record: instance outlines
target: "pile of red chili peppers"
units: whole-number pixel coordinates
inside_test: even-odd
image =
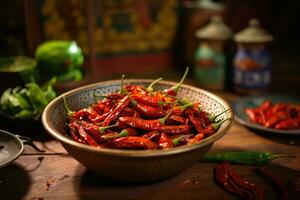
[[[197,102],[191,102],[187,100],[183,100],[176,97],[177,92],[182,83],[187,71],[181,82],[170,88],[163,90],[154,91],[152,86],[161,79],[155,81],[146,88],[140,85],[123,85],[123,78],[120,91],[106,95],[94,104],[87,108],[84,108],[76,112],[70,111],[65,100],[65,105],[68,112],[68,118],[69,136],[74,140],[81,143],[100,148],[137,149],[166,149],[188,144],[188,145],[196,143],[216,132],[224,121],[216,121],[216,116],[211,116],[201,109],[201,105]]]
[[[214,176],[217,183],[221,186],[227,191],[231,193],[244,199],[253,200],[259,199],[260,200],[264,199],[265,189],[259,185],[252,183],[245,179],[241,177],[235,172],[233,170],[231,166],[228,162],[224,162],[217,165],[214,172]],[[294,177],[290,180],[288,189],[280,178],[280,177],[273,173],[272,171],[265,167],[257,167],[252,169],[255,173],[263,178],[274,187],[280,196],[280,199],[284,200],[293,199],[299,199],[300,183],[300,177]]]
[[[256,123],[269,128],[282,129],[299,129],[300,127],[300,104],[281,103],[274,103],[274,104],[267,100],[260,105],[260,106],[253,108],[246,108],[245,111],[246,114],[252,123]]]

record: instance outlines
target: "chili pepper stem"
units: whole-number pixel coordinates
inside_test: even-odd
[[[158,119],[161,125],[164,125],[168,117],[170,116],[174,109],[172,109],[165,117]]]
[[[99,127],[99,131],[100,133],[104,133],[107,129],[114,127],[118,126],[116,125],[118,124],[114,124],[112,125],[103,127]]]
[[[183,83],[188,73],[189,69],[189,67],[187,67],[184,74],[179,83],[178,83],[169,89],[171,91],[173,91],[177,93],[179,89]]]
[[[158,101],[158,105],[160,106],[166,104],[175,104],[179,102],[176,101],[172,102],[168,102]]]
[[[153,92],[153,85],[154,85],[163,79],[164,78],[159,77],[161,78],[159,78],[155,80],[151,83],[150,84],[146,89],[148,90],[146,91]]]
[[[271,155],[270,158],[272,160],[280,158],[285,157],[295,158],[297,156],[285,154],[274,154],[276,155]]]
[[[121,137],[125,137],[128,136],[128,131],[124,129],[125,130],[123,130],[119,133],[115,135],[103,136],[101,137],[104,139],[113,139]]]
[[[216,130],[218,130],[223,123],[229,120],[232,120],[232,118],[226,118],[226,119],[220,122],[214,123],[212,123],[213,128]]]
[[[183,111],[188,107],[192,106],[195,104],[191,102],[192,103],[188,103],[184,105],[180,106],[180,110]]]
[[[216,115],[212,116],[211,115],[208,117],[211,122],[215,122],[216,118],[217,118],[230,110],[231,109],[226,109],[228,110],[223,111],[220,113]]]
[[[63,96],[63,99],[64,105],[68,115],[70,116],[74,115],[75,112],[71,110],[70,109],[66,101],[65,96]]]
[[[172,140],[172,142],[174,145],[178,145],[180,140],[184,139],[184,138],[189,137],[194,134],[189,134],[187,135],[182,135]]]
[[[124,85],[124,81],[125,75],[123,74],[121,79],[121,83],[120,94],[124,95],[125,94]]]
[[[133,100],[130,94],[128,92],[128,96],[131,101],[134,107],[135,106],[137,105],[137,101]]]

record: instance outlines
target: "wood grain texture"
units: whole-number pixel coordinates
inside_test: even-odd
[[[47,137],[41,129],[40,131],[43,137],[34,134],[38,132],[32,132],[27,134],[35,135],[35,143],[41,148],[46,150],[46,154],[40,153],[37,154],[31,147],[26,146],[24,153],[19,159],[12,164],[1,169],[0,172],[0,189],[1,199],[10,200],[18,199],[33,200],[41,199],[50,200],[62,199],[66,200],[97,199],[110,199],[114,200],[125,199],[165,200],[170,199],[186,200],[211,199],[215,199],[228,200],[237,198],[226,192],[216,184],[213,179],[213,170],[216,164],[199,161],[179,175],[163,181],[147,183],[125,183],[112,181],[96,176],[90,172],[83,166],[71,157],[67,155],[57,155],[61,153],[66,153],[59,143]],[[235,123],[229,132],[212,146],[210,152],[241,150],[270,151],[276,153],[283,153],[295,155],[295,158],[283,158],[272,162],[268,167],[275,173],[282,178],[285,183],[293,176],[300,174],[300,137],[275,135],[268,133],[254,131]],[[254,166],[249,166],[233,165],[233,169],[244,178],[252,182],[262,185],[266,191],[266,199],[274,199],[278,198],[275,190],[271,187],[262,179],[253,173],[251,170]],[[224,93],[219,93],[220,96],[230,101],[238,97]]]

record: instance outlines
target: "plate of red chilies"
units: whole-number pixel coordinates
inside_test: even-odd
[[[300,134],[300,99],[296,97],[283,95],[267,95],[265,96],[243,97],[232,103],[232,106],[238,122],[248,127],[264,131],[276,133],[287,134]]]

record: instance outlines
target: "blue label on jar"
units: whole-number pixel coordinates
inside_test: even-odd
[[[233,81],[235,85],[240,87],[252,89],[266,88],[270,85],[271,77],[271,59],[269,54],[266,49],[254,50],[240,48],[236,55],[234,62]]]

